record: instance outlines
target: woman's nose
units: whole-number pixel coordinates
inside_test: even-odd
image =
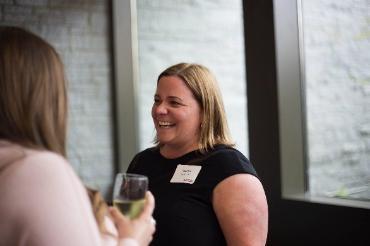
[[[168,112],[167,108],[164,103],[160,103],[156,105],[154,105],[154,112],[157,114],[167,114]]]

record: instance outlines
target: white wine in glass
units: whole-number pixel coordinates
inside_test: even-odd
[[[142,175],[127,173],[118,173],[115,180],[113,198],[113,205],[119,209],[123,214],[131,219],[133,219],[139,216],[143,209],[145,204],[145,194],[148,188],[148,179],[146,176]]]

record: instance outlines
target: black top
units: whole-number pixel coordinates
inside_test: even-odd
[[[223,145],[219,145],[206,154],[201,154],[197,151],[190,152],[178,158],[172,159],[167,159],[161,155],[158,148],[150,148],[143,151],[136,155],[128,168],[128,172],[146,175],[149,179],[149,189],[153,194],[155,198],[156,204],[153,216],[157,222],[156,231],[151,245],[166,246],[209,246],[226,245],[226,242],[212,206],[212,194],[213,190],[218,183],[226,178],[235,174],[244,173],[248,173],[257,176],[256,172],[247,158],[237,150]],[[169,183],[172,177],[178,164],[202,166],[200,171],[193,184],[183,183]]]

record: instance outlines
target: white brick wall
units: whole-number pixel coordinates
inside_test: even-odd
[[[368,0],[342,1],[329,0],[325,1],[311,0],[303,3],[304,13],[303,19],[305,39],[307,107],[309,140],[310,172],[310,188],[314,194],[341,193],[350,193],[355,189],[362,192],[354,194],[354,196],[370,198],[370,81],[370,30],[369,26],[370,16],[370,5]]]
[[[111,71],[108,26],[108,1],[100,0],[91,1],[81,0],[0,0],[0,20],[2,25],[12,25],[25,27],[39,34],[51,43],[60,53],[65,64],[69,85],[70,111],[68,145],[68,156],[73,166],[83,180],[89,185],[102,191],[106,197],[110,197],[110,187],[113,180],[113,166],[111,102]]]

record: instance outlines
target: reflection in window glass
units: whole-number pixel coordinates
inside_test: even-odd
[[[140,75],[138,87],[140,150],[151,146],[155,132],[150,113],[156,86],[156,80],[159,73],[169,66],[181,62],[193,62],[205,65],[215,74],[222,92],[231,133],[238,149],[248,156],[247,135],[247,114],[244,51],[244,41],[242,7],[242,0],[197,1],[169,0],[154,1],[150,0],[137,0],[139,52],[139,63]]]
[[[307,123],[309,191],[314,195],[365,200],[370,200],[370,43],[370,0],[339,1],[335,0],[302,0],[302,27],[304,38],[303,46],[305,58],[304,62]]]

